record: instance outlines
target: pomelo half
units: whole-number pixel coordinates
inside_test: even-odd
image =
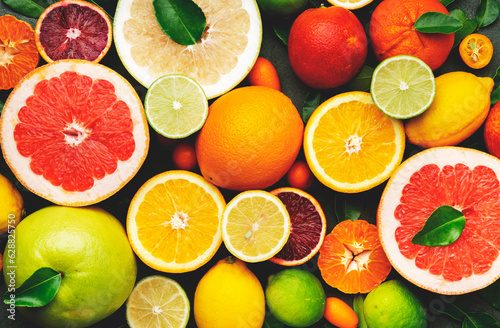
[[[57,204],[75,206],[82,206],[96,203],[112,195],[127,183],[138,171],[146,157],[149,145],[149,135],[147,122],[141,101],[132,86],[121,76],[109,68],[90,61],[68,59],[58,61],[39,67],[27,75],[13,90],[6,101],[0,120],[0,143],[6,162],[21,183],[34,193]]]
[[[488,286],[500,277],[500,261],[498,257],[500,248],[500,160],[486,153],[477,150],[457,147],[436,147],[421,152],[407,159],[397,170],[389,181],[382,195],[377,214],[377,224],[381,243],[388,258],[395,269],[405,278],[419,287],[441,294],[462,294],[471,292]],[[449,205],[461,211],[466,219],[466,225],[460,237],[450,245],[433,247],[414,244],[410,240],[423,226],[430,214],[441,205]]]

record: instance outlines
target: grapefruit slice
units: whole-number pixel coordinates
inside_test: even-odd
[[[58,61],[39,67],[27,75],[11,92],[4,106],[0,120],[0,142],[5,160],[20,182],[34,193],[57,204],[75,206],[82,206],[96,203],[114,194],[136,174],[146,157],[149,145],[149,135],[147,122],[141,101],[134,89],[125,79],[109,68],[89,61],[68,59]]]
[[[262,24],[258,7],[255,0],[225,1],[195,0],[206,16],[207,25],[200,40],[195,45],[186,46],[178,44],[170,39],[161,29],[155,18],[152,0],[119,0],[116,11],[113,30],[115,43],[120,59],[131,75],[147,88],[160,76],[170,74],[180,74],[188,76],[196,81],[203,87],[208,99],[214,98],[227,92],[244,79],[253,66],[259,54],[262,38]]]
[[[379,234],[382,245],[392,265],[403,277],[420,287],[441,294],[464,294],[486,287],[500,277],[500,262],[498,258],[500,246],[500,184],[498,178],[500,174],[500,160],[481,151],[457,147],[436,147],[421,152],[407,159],[396,171],[383,192],[377,215]],[[466,225],[460,237],[450,245],[432,247],[413,244],[410,240],[423,226],[430,214],[441,205],[449,205],[461,211],[466,219]]]

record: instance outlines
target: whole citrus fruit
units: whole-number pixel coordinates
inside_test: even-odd
[[[496,157],[500,158],[500,102],[497,102],[490,110],[484,126],[484,138],[488,152]]]
[[[363,67],[367,54],[367,39],[364,29],[357,17],[350,11],[341,7],[334,6],[309,9],[298,16],[291,28],[288,40],[288,51],[290,63],[295,74],[308,86],[319,89],[325,89],[337,87],[348,82],[356,76]]]
[[[289,16],[298,12],[302,10],[307,4],[309,0],[256,0],[261,10],[265,13],[272,16]]]
[[[0,175],[0,193],[2,196],[0,199],[0,217],[2,218],[0,221],[0,234],[5,233],[13,229],[20,221],[22,217],[23,211],[23,207],[24,203],[21,195],[14,185],[8,179],[2,175]]]
[[[321,283],[318,278],[308,271],[293,268],[284,270],[268,277],[268,284],[265,291],[266,299],[266,303],[271,313],[280,321],[289,326],[296,327],[307,327],[312,325],[322,318],[326,307],[326,298],[324,290]]]
[[[217,99],[210,107],[208,117],[198,136],[196,143],[196,154],[202,175],[208,180],[220,187],[235,190],[264,189],[274,184],[285,175],[294,162],[301,148],[304,125],[297,110],[289,98],[281,92],[270,88],[257,86],[250,86],[233,90]]]
[[[134,287],[137,270],[135,258],[126,236],[125,230],[119,221],[106,211],[95,207],[79,208],[56,206],[50,206],[37,211],[23,219],[15,229],[15,247],[16,255],[12,264],[8,256],[4,256],[4,266],[15,266],[16,289],[37,270],[43,267],[49,267],[62,274],[61,284],[54,298],[45,306],[39,308],[19,307],[19,311],[29,320],[43,327],[87,327],[110,315],[121,307]],[[4,270],[4,278],[9,280],[8,270]]]
[[[458,144],[472,135],[484,123],[490,108],[490,94],[494,85],[493,79],[489,77],[478,77],[468,72],[451,72],[439,76],[435,79],[436,87],[435,97],[430,107],[424,113],[405,121],[405,131],[409,141],[414,144],[424,147],[450,146]]]
[[[454,41],[454,34],[432,33],[422,33],[416,30],[414,25],[416,21],[422,14],[430,11],[448,14],[447,8],[441,4],[439,0],[422,0],[418,1],[410,0],[383,0],[376,8],[371,17],[369,30],[369,34],[375,54],[379,61],[397,55],[409,55],[417,57],[424,61],[432,70],[436,70],[444,63],[452,49]]]
[[[231,328],[236,327],[261,328],[264,321],[265,311],[265,297],[263,289],[257,277],[251,272],[243,261],[242,261],[231,256],[221,260],[208,271],[199,282],[195,292],[194,301],[194,317],[198,328]]]
[[[364,313],[366,322],[370,328],[384,328],[388,327],[399,328],[423,328],[427,327],[427,320],[425,311],[420,301],[402,282],[395,280],[391,280],[383,283],[369,293],[364,301]]]

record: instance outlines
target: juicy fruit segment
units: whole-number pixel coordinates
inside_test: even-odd
[[[304,138],[304,150],[308,164],[314,174],[323,184],[337,191],[351,193],[367,190],[385,181],[401,161],[404,152],[405,134],[402,122],[388,117],[384,114],[373,104],[370,94],[365,92],[350,92],[337,95],[322,103],[311,116],[306,126]]]
[[[23,211],[24,202],[22,196],[16,188],[7,178],[0,174],[0,193],[2,196],[0,199],[0,216],[5,219],[0,221],[0,234],[3,234],[14,228],[20,221],[22,217],[24,210]]]
[[[36,45],[42,57],[48,62],[63,59],[79,59],[98,62],[102,59],[109,49],[112,41],[112,27],[110,19],[104,11],[99,7],[89,2],[77,0],[65,0],[53,4],[45,9],[37,22],[36,29]]]
[[[174,280],[163,276],[155,275],[144,278],[137,283],[127,300],[126,307],[127,324],[132,328],[151,327],[170,327],[181,328],[186,327],[189,319],[190,307],[189,300],[183,288]]]
[[[216,97],[230,90],[244,78],[253,66],[260,50],[262,34],[262,26],[257,5],[254,0],[228,1],[216,2],[209,0],[195,0],[206,16],[207,26],[200,40],[196,44],[189,46],[180,45],[171,40],[161,29],[156,20],[151,0],[121,0],[117,7],[114,23],[114,37],[119,56],[130,73],[142,84],[147,87],[160,76],[168,74],[181,74],[189,76],[200,83],[209,99]]]
[[[462,59],[468,66],[475,69],[479,69],[484,67],[489,64],[492,58],[493,54],[493,46],[490,39],[484,35],[476,33],[474,33],[465,37],[461,42],[459,46],[459,52]]]
[[[342,292],[351,294],[356,293],[367,293],[377,286],[386,279],[391,270],[391,265],[385,254],[380,242],[377,232],[377,227],[363,220],[359,220],[353,221],[347,220],[341,222],[335,226],[331,233],[325,237],[325,240],[319,252],[318,265],[322,276],[326,283]]]
[[[280,251],[288,240],[290,232],[290,217],[285,206],[277,197],[265,191],[259,190],[254,191],[246,191],[239,194],[230,201],[225,208],[222,220],[222,234],[224,243],[227,249],[236,257],[246,262],[258,262],[268,260]]]
[[[464,294],[484,287],[495,281],[500,275],[500,265],[498,258],[500,245],[497,237],[500,230],[500,200],[498,196],[500,192],[500,162],[497,158],[477,150],[455,147],[437,147],[418,153],[403,163],[388,183],[382,197],[377,216],[380,237],[382,245],[394,268],[404,277],[420,287],[442,294]],[[444,205],[449,205],[461,211],[466,219],[466,224],[461,236],[449,246],[432,247],[417,245],[411,242],[412,237],[420,230],[431,213],[438,207]]]
[[[14,16],[8,15],[4,15],[0,17],[0,89],[5,90],[13,88],[26,74],[34,69],[39,64],[39,57],[35,40],[35,33],[32,27],[26,22],[18,20]]]
[[[95,203],[112,195],[134,176],[144,161],[149,146],[149,136],[141,102],[134,90],[126,80],[110,69],[95,63],[77,60],[61,60],[38,68],[30,73],[11,93],[5,104],[0,123],[2,148],[6,161],[16,176],[25,186],[36,194],[58,204],[81,206]]]
[[[209,261],[216,252],[222,241],[220,227],[220,222],[225,204],[224,199],[216,187],[209,183],[200,176],[188,171],[177,171],[173,170],[156,175],[145,183],[138,191],[131,202],[127,217],[127,230],[129,239],[133,249],[143,262],[154,269],[165,272],[186,272],[194,270]]]
[[[323,242],[326,232],[326,220],[325,215],[319,203],[310,194],[298,189],[285,187],[271,191],[271,193],[279,198],[285,206],[290,216],[291,225],[290,234],[288,240],[281,250],[276,255],[270,259],[271,262],[287,266],[291,266],[303,264],[312,258],[319,250]]]

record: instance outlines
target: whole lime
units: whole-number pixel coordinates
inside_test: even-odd
[[[105,318],[121,307],[134,287],[137,273],[136,261],[124,228],[116,218],[107,212],[96,207],[80,208],[57,206],[50,206],[34,212],[21,221],[15,230],[14,240],[15,244],[15,256],[4,255],[4,267],[15,267],[14,271],[4,270],[5,281],[8,285],[14,275],[16,289],[37,270],[43,267],[49,267],[61,273],[62,279],[59,289],[54,297],[47,305],[38,308],[19,307],[19,312],[29,320],[43,327],[86,327]]]
[[[381,284],[370,292],[367,296],[364,302],[364,313],[366,322],[370,328],[383,328],[387,327],[398,328],[423,328],[427,327],[427,320],[425,311],[420,301],[401,281],[395,280],[390,280]]]
[[[286,269],[268,277],[268,284],[265,291],[266,303],[270,311],[275,317],[286,325],[293,327],[305,327],[310,326],[322,318],[326,305],[326,298],[324,290],[321,283],[317,277],[307,271],[298,269]]]
[[[304,9],[308,2],[308,0],[256,0],[261,10],[266,14],[273,16],[289,16],[293,14],[297,13],[303,9]]]

